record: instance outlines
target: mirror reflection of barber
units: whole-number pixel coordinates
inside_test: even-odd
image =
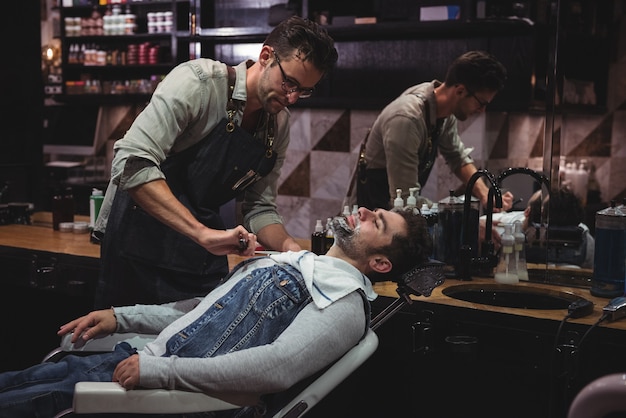
[[[472,148],[466,148],[458,133],[457,120],[463,121],[474,115],[484,111],[504,85],[506,78],[506,69],[494,56],[482,51],[470,51],[456,58],[449,67],[444,82],[435,80],[410,87],[383,109],[373,124],[367,139],[356,185],[356,198],[358,205],[370,208],[382,207],[391,208],[396,189],[402,189],[405,201],[409,194],[409,189],[416,187],[419,191],[427,181],[438,152],[442,155],[450,169],[465,185],[477,169],[470,155]],[[474,188],[473,193],[485,208],[487,203],[489,188],[480,178]],[[513,194],[508,192],[503,194],[503,211],[512,208]],[[423,203],[432,204],[427,197],[419,196],[418,207]]]

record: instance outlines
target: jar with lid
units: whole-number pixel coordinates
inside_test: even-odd
[[[590,291],[593,296],[612,298],[625,295],[626,257],[626,213],[616,207],[616,201],[612,199],[611,206],[596,212],[595,222],[595,239],[594,262],[592,285]]]
[[[74,202],[73,191],[71,187],[68,187],[63,190],[58,192],[53,196],[52,209],[53,229],[59,231],[59,223],[70,222],[74,222],[74,214],[75,206]]]

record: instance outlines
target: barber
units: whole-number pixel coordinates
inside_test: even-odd
[[[361,155],[356,185],[357,205],[372,208],[381,207],[390,208],[396,195],[396,189],[402,189],[404,200],[408,197],[410,188],[421,189],[427,181],[438,153],[442,155],[451,171],[466,185],[477,169],[470,155],[471,149],[466,149],[458,133],[457,120],[463,121],[472,115],[484,111],[499,91],[503,89],[506,78],[506,69],[494,56],[482,51],[470,51],[456,58],[449,67],[444,82],[435,80],[410,87],[382,110],[372,127]],[[475,184],[474,194],[486,207],[489,188],[480,178]],[[503,211],[512,208],[513,195],[508,192],[503,195]],[[423,202],[430,203],[426,198]]]
[[[253,255],[256,240],[267,249],[282,251],[300,251],[300,247],[285,229],[276,206],[277,183],[289,141],[289,114],[287,106],[311,95],[316,85],[335,64],[338,56],[334,43],[325,30],[313,22],[294,16],[280,23],[267,37],[261,48],[257,61],[247,60],[234,67],[209,59],[196,59],[178,65],[160,83],[147,106],[138,116],[124,136],[115,143],[111,177],[93,235],[101,240],[101,267],[96,292],[95,308],[104,308],[114,305],[163,303],[208,294],[228,271],[227,254]],[[220,206],[236,197],[242,199],[243,225],[227,230],[219,213]]]

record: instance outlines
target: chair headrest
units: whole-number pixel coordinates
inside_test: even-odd
[[[422,295],[427,297],[430,296],[434,288],[443,284],[445,280],[444,269],[445,263],[434,260],[429,260],[428,262],[417,265],[400,276],[398,280],[394,280],[402,288],[411,294],[418,296]]]

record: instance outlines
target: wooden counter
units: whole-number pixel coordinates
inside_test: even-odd
[[[100,254],[100,245],[90,243],[90,234],[86,233],[80,234],[75,234],[71,232],[62,232],[53,230],[52,226],[30,225],[5,225],[0,227],[0,246],[19,248],[27,250],[33,250],[77,256],[99,258]]]
[[[468,302],[452,298],[443,294],[444,289],[453,286],[463,284],[493,284],[495,280],[488,278],[475,278],[471,281],[462,281],[455,279],[448,279],[440,286],[434,289],[430,297],[418,296],[420,297],[410,296],[413,300],[442,305],[492,312],[542,319],[561,321],[567,313],[566,309],[547,310],[541,309],[524,309],[494,306]],[[525,282],[521,281],[517,286],[550,289],[575,295],[593,302],[594,306],[593,313],[584,318],[574,319],[569,319],[568,322],[591,325],[595,323],[602,315],[602,309],[610,300],[591,295],[589,289],[537,283]],[[397,298],[397,285],[392,282],[383,282],[374,284],[374,289],[380,296]],[[603,322],[599,326],[608,327],[622,330],[626,330],[626,318],[613,322]]]
[[[88,257],[98,258],[100,253],[100,247],[89,242],[89,234],[78,234],[54,231],[51,226],[50,220],[44,214],[33,217],[33,225],[10,225],[0,226],[0,246],[10,247]],[[493,279],[487,278],[477,278],[470,282],[460,281],[456,279],[447,279],[443,285],[435,289],[430,297],[411,297],[415,300],[430,303],[456,307],[557,321],[561,321],[568,312],[564,310],[548,310],[507,308],[480,304],[454,299],[443,294],[443,290],[450,286],[471,283],[494,283]],[[552,289],[573,294],[589,300],[594,303],[594,312],[585,318],[571,319],[568,322],[592,325],[602,316],[602,309],[610,300],[592,296],[587,288],[560,286],[538,283],[520,282],[519,286],[529,286]],[[394,298],[398,297],[396,290],[397,286],[392,281],[375,284],[374,289],[380,296]],[[613,322],[603,322],[600,326],[626,330],[626,319]],[[241,261],[243,257],[231,255],[228,262],[231,267]],[[305,248],[309,248],[309,240],[299,238],[298,242]]]

